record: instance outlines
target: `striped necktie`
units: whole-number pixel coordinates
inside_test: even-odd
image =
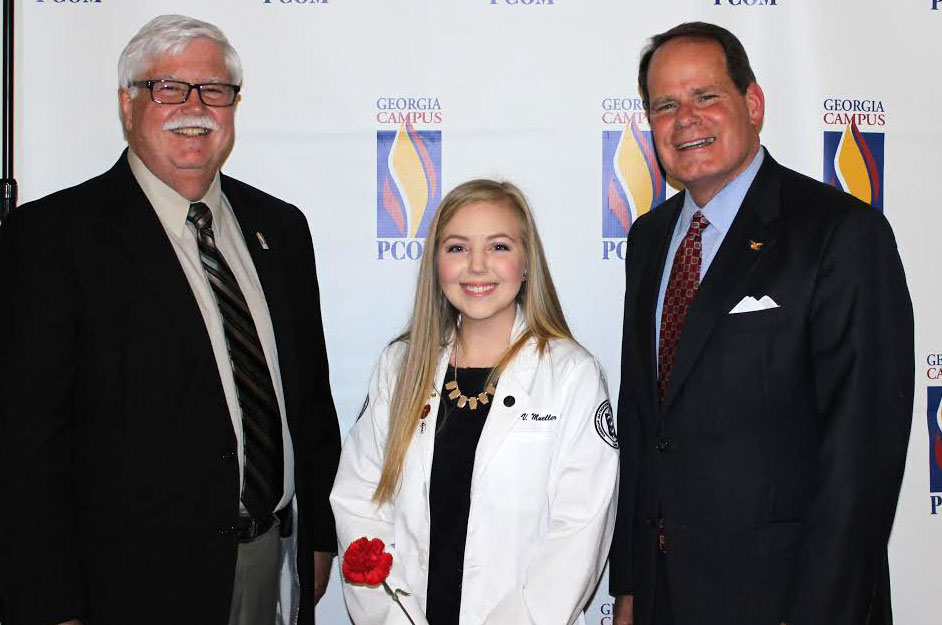
[[[244,450],[244,482],[241,501],[254,520],[262,522],[270,518],[283,493],[284,463],[280,413],[270,373],[252,316],[242,292],[231,270],[216,247],[212,226],[212,213],[204,203],[191,204],[187,219],[196,228],[201,261],[220,310],[242,415]]]

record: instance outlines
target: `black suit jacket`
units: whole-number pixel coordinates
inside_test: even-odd
[[[47,624],[78,617],[93,625],[167,623],[227,624],[238,542],[227,530],[239,515],[239,484],[235,437],[210,341],[194,296],[158,218],[131,173],[125,153],[109,172],[76,186],[16,209],[0,227],[0,296],[4,307],[0,336],[0,524],[0,577],[4,625]],[[339,433],[330,390],[312,243],[305,219],[296,208],[224,175],[221,186],[238,220],[264,290],[276,337],[289,428],[294,446],[302,622],[313,622],[313,550],[335,550],[333,522],[327,501],[339,452]],[[262,232],[270,248],[262,250],[255,232]]]
[[[627,239],[625,312],[618,426],[622,460],[619,511],[611,556],[610,589],[613,594],[635,594],[636,624],[646,625],[651,619],[656,551],[656,520],[662,512],[666,528],[669,585],[676,625],[777,625],[781,620],[798,625],[861,625],[865,620],[893,521],[911,423],[914,378],[913,315],[904,275],[890,227],[880,213],[848,195],[780,166],[767,154],[689,309],[665,401],[659,402],[656,390],[655,308],[670,237],[684,200],[681,193],[637,221]],[[728,314],[743,297],[769,295],[780,307],[759,312]]]

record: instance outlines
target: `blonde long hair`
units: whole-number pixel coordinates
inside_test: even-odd
[[[381,477],[372,499],[378,503],[390,501],[399,485],[404,458],[420,421],[420,412],[435,388],[435,374],[442,351],[457,331],[458,312],[444,296],[438,278],[437,259],[441,233],[463,206],[478,202],[493,202],[506,204],[519,216],[522,227],[522,240],[527,261],[528,276],[517,296],[527,327],[500,359],[492,375],[496,378],[529,339],[536,339],[538,353],[542,353],[551,338],[573,339],[561,307],[547,264],[543,248],[530,207],[520,189],[508,182],[479,179],[463,183],[449,192],[440,204],[430,224],[416,286],[413,313],[407,330],[395,340],[406,341],[406,353],[401,363],[390,405],[389,428]]]

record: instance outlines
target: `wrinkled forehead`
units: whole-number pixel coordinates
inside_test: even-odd
[[[199,38],[178,44],[165,51],[154,54],[143,63],[143,75],[138,79],[177,79],[192,82],[231,82],[231,75],[223,49],[215,42],[206,38]]]
[[[730,79],[725,54],[721,45],[709,39],[683,37],[668,41],[655,51],[652,56],[647,77],[647,88],[652,91],[657,84],[665,85],[679,83],[683,83],[689,86],[695,85],[706,86],[716,83],[724,83]],[[653,91],[649,96],[654,97]]]
[[[653,52],[650,65],[653,71],[655,65],[664,65],[668,60],[676,62],[699,60],[718,63],[725,68],[726,64],[726,54],[721,44],[713,39],[702,37],[692,37],[685,36],[672,39],[663,44]]]

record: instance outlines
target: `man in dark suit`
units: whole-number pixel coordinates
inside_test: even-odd
[[[874,612],[874,593],[884,586],[887,541],[895,511],[910,429],[914,379],[912,307],[893,235],[883,215],[858,200],[779,165],[759,143],[765,100],[740,42],[724,28],[691,22],[655,36],[641,58],[639,82],[661,165],[686,189],[634,223],[627,240],[625,313],[618,429],[622,458],[619,510],[610,562],[610,591],[616,598],[614,623],[698,625],[855,625],[882,620]]]
[[[0,296],[6,309],[0,331],[0,477],[0,585],[4,625],[75,623],[106,625],[185,623],[251,625],[276,622],[283,537],[296,534],[301,623],[312,623],[316,592],[322,594],[336,542],[328,497],[339,453],[339,433],[330,390],[312,242],[304,217],[295,207],[218,172],[232,146],[241,70],[238,55],[216,26],[181,16],[160,16],[143,27],[121,55],[119,101],[129,148],[104,175],[19,208],[0,227]],[[282,606],[282,619],[290,622],[292,606]]]

